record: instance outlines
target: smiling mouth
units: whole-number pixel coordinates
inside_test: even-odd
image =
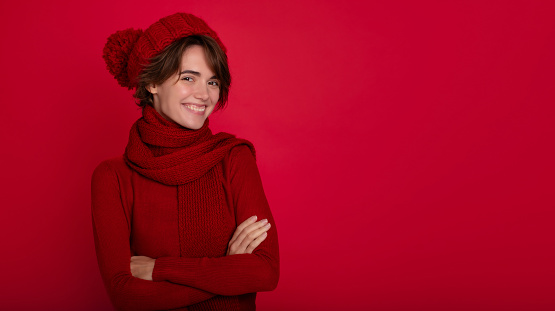
[[[199,106],[191,104],[184,104],[185,107],[191,110],[199,112],[204,112],[206,108],[206,106]]]

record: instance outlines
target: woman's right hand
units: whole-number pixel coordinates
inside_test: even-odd
[[[233,236],[228,244],[227,256],[228,255],[251,253],[267,236],[266,231],[270,230],[271,225],[267,222],[267,218],[256,222],[257,216],[252,216],[239,225],[236,229]]]

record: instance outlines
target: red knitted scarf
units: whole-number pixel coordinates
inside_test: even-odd
[[[218,133],[213,135],[208,127],[208,118],[200,129],[192,130],[165,119],[153,108],[147,104],[143,110],[143,116],[134,123],[130,131],[129,139],[124,155],[124,159],[131,168],[145,177],[167,185],[178,185],[178,205],[180,244],[181,257],[216,257],[225,256],[225,248],[230,237],[217,230],[218,223],[226,219],[226,211],[223,204],[226,196],[221,185],[223,178],[222,160],[232,147],[242,144],[249,146],[254,156],[254,147],[249,141],[237,138],[233,135],[226,133]],[[219,247],[213,245],[222,245],[223,249]]]

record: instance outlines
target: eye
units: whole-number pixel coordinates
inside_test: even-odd
[[[182,78],[181,79],[181,80],[188,81],[193,81],[193,78],[191,77],[186,76]]]
[[[208,84],[212,86],[219,86],[219,82],[217,81],[209,81]]]

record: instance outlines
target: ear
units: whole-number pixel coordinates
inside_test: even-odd
[[[148,91],[152,94],[157,94],[157,89],[155,84],[151,84],[146,87],[147,91]]]

